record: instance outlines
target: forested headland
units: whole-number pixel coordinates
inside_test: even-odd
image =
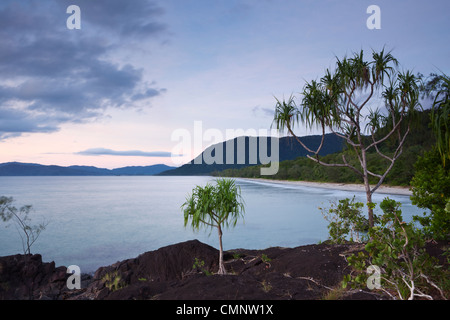
[[[348,168],[342,167],[329,167],[321,165],[303,156],[293,160],[288,160],[280,162],[278,173],[270,176],[261,176],[260,171],[261,165],[255,166],[248,166],[244,168],[236,169],[229,169],[222,171],[213,173],[214,176],[252,178],[264,178],[269,179],[311,181],[320,182],[353,183],[362,183],[361,178],[354,172]],[[425,110],[417,113],[413,122],[413,125],[403,147],[403,152],[386,178],[384,184],[392,186],[408,186],[415,172],[414,165],[419,157],[425,152],[430,150],[435,143],[435,138],[430,127],[430,110]],[[358,160],[350,148],[345,148],[342,152],[330,154],[321,158],[323,162],[332,163],[340,161],[344,153],[350,163],[356,165]],[[370,171],[376,172],[386,166],[387,160],[380,158],[374,148],[368,154],[368,166]],[[380,151],[388,155],[393,154],[395,150],[395,146],[389,139],[380,146]],[[387,128],[383,128],[378,133],[381,137]],[[292,141],[301,149],[302,147],[298,142]]]

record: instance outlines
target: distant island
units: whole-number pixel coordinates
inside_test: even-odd
[[[68,166],[68,167],[53,165],[45,165],[29,163],[11,162],[0,164],[0,176],[113,176],[126,175],[130,176],[139,175],[155,175],[168,170],[174,169],[176,167],[172,167],[162,164],[153,165],[147,166],[130,166],[113,169],[99,168],[92,166]]]

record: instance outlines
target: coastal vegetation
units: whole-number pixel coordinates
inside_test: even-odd
[[[14,199],[11,197],[0,196],[0,218],[3,222],[7,223],[6,227],[10,226],[8,223],[12,222],[15,226],[17,230],[22,241],[22,245],[25,256],[31,255],[31,249],[32,245],[36,242],[40,235],[42,231],[46,229],[48,222],[44,222],[37,224],[31,224],[31,219],[29,215],[32,209],[32,205],[26,205],[19,208],[13,206]]]
[[[352,183],[364,183],[367,197],[366,205],[346,198],[326,209],[320,208],[328,222],[329,242],[334,243],[362,242],[365,249],[346,258],[352,272],[343,278],[343,287],[365,287],[380,290],[394,299],[439,298],[447,300],[450,290],[448,263],[449,247],[445,249],[447,260],[439,262],[424,250],[426,242],[446,241],[450,240],[450,172],[448,164],[450,157],[450,81],[449,76],[432,74],[425,82],[422,75],[396,72],[397,59],[383,52],[373,54],[373,62],[364,61],[362,52],[350,59],[338,60],[335,75],[328,72],[319,82],[313,81],[306,84],[301,103],[298,108],[292,96],[288,101],[277,101],[274,119],[277,129],[286,129],[309,154],[304,157],[282,162],[276,175],[263,178]],[[386,197],[379,205],[384,213],[378,217],[372,213],[376,205],[370,197],[382,183],[410,186],[412,193],[411,199],[413,204],[428,211],[408,222],[403,221],[399,203]],[[317,127],[325,134],[326,128],[345,140],[344,151],[322,157],[318,153],[322,145],[310,150],[292,130],[299,122],[308,128]],[[363,117],[363,109],[372,97],[376,89],[382,89],[381,97],[388,112],[384,114],[377,109],[368,109]],[[258,167],[249,167],[239,170],[226,170],[215,175],[260,178]],[[418,111],[420,94],[433,100],[430,110]],[[367,205],[368,219],[360,211]],[[362,93],[357,103],[354,93]],[[385,85],[383,78],[386,74],[388,81]]]
[[[436,297],[446,300],[450,290],[449,269],[435,257],[430,256],[425,249],[425,244],[429,237],[422,229],[416,227],[414,221],[406,222],[402,218],[401,204],[386,197],[379,205],[383,214],[375,217],[375,226],[367,229],[367,220],[362,213],[363,203],[348,199],[339,200],[339,205],[333,205],[327,210],[322,209],[329,224],[329,244],[360,243],[364,244],[364,249],[346,257],[351,272],[343,277],[342,285],[344,289],[348,287],[362,289],[379,290],[393,299],[411,299],[419,298],[432,299]],[[442,233],[441,229],[438,234]]]
[[[447,161],[450,161],[450,81],[450,76],[443,74],[440,75],[432,73],[429,78],[422,87],[421,90],[426,96],[434,98],[433,104],[431,110],[431,126],[436,138],[436,148],[441,158],[442,164],[445,168]]]
[[[235,181],[231,179],[217,179],[215,185],[208,184],[205,186],[197,186],[187,198],[185,203],[181,206],[184,212],[184,225],[187,226],[190,220],[190,225],[194,230],[198,230],[203,227],[217,228],[219,240],[219,267],[218,274],[226,274],[223,258],[223,250],[222,237],[224,227],[235,226],[237,222],[243,215],[245,211],[244,204],[241,194],[240,187],[236,185]]]
[[[275,175],[269,176],[260,176],[260,166],[248,166],[244,168],[219,171],[213,172],[213,176],[252,178],[260,178],[282,180],[323,182],[348,183],[360,183],[361,180],[357,174],[349,168],[343,167],[333,167],[323,166],[303,156],[292,160],[281,161],[279,165],[279,170]],[[397,186],[409,186],[415,172],[415,164],[420,156],[431,149],[435,143],[436,139],[430,126],[430,122],[431,110],[417,111],[417,116],[413,124],[413,128],[404,143],[403,152],[397,160],[395,164],[384,180],[384,185]],[[369,171],[375,171],[385,164],[385,160],[377,155],[375,150],[369,150],[366,155]],[[340,160],[344,156],[349,157],[350,151],[345,147],[343,151],[337,152],[321,157],[322,161],[332,163]],[[393,154],[393,149],[388,140],[379,150],[389,155]],[[375,178],[369,177],[369,181],[372,185],[376,182]],[[355,161],[349,159],[349,164],[358,165]],[[380,128],[381,131],[386,129]]]
[[[420,156],[415,164],[415,173],[410,183],[413,194],[411,198],[413,204],[429,211],[421,216],[417,216],[409,223],[403,221],[400,203],[388,198],[379,203],[384,215],[377,217],[375,227],[368,228],[365,250],[350,256],[347,260],[353,271],[344,277],[343,286],[359,287],[364,286],[382,291],[393,299],[412,299],[417,298],[432,299],[434,295],[446,300],[450,291],[449,271],[448,267],[450,248],[446,248],[447,261],[440,262],[426,252],[424,248],[427,241],[448,241],[450,237],[450,175],[448,162],[450,158],[449,137],[450,120],[449,115],[449,78],[445,75],[432,75],[432,79],[423,86],[428,94],[436,88],[438,88],[431,110],[430,123],[436,143],[431,149]],[[350,240],[352,240],[355,227],[361,229],[361,223],[364,219],[359,211],[363,204],[350,202],[346,199],[340,201],[339,207],[328,209],[329,216],[335,217],[330,220],[329,228],[330,240],[334,243],[340,243],[347,240],[350,232]],[[420,222],[421,228],[416,227],[415,221]]]
[[[338,243],[336,244],[344,243],[348,241],[361,242],[366,239],[365,234],[368,228],[368,221],[361,212],[361,208],[363,208],[364,204],[360,202],[355,202],[354,198],[350,200],[348,198],[340,200],[338,204],[333,203],[328,210],[319,207],[324,217],[329,223],[328,227],[329,233],[329,240],[333,243]]]
[[[420,208],[427,209],[422,215],[414,217],[414,220],[419,222],[422,226],[422,230],[429,238],[433,238],[439,240],[448,240],[450,233],[450,167],[448,164],[444,167],[443,163],[436,147],[419,158],[415,165],[415,174],[411,182],[412,197],[410,197],[413,204]]]
[[[434,98],[433,104],[431,109],[430,124],[434,134],[436,142],[432,149],[419,158],[415,165],[415,174],[411,182],[411,189],[413,193],[411,199],[413,204],[421,208],[428,209],[429,213],[414,218],[423,226],[423,231],[429,238],[433,238],[441,240],[450,240],[450,167],[449,163],[450,157],[450,78],[444,74],[441,75],[431,74],[429,79],[424,85],[422,90],[425,94]]]
[[[329,167],[345,167],[353,171],[364,185],[367,199],[369,225],[374,226],[372,203],[372,195],[384,181],[403,151],[404,142],[411,129],[411,123],[419,106],[419,79],[409,71],[403,72],[399,71],[397,58],[383,49],[379,52],[372,51],[372,60],[366,60],[362,50],[349,58],[337,59],[334,72],[328,69],[320,81],[313,80],[305,84],[302,94],[303,97],[298,105],[292,96],[288,101],[277,101],[273,122],[279,130],[287,130],[308,152],[307,158],[321,165]],[[338,161],[326,162],[321,159],[319,153],[323,145],[323,141],[316,149],[310,149],[293,131],[297,124],[301,124],[307,129],[319,129],[324,138],[327,130],[344,139],[348,151]],[[386,162],[375,171],[369,170],[367,154],[370,150],[375,150],[374,154]],[[394,150],[389,155],[379,149],[388,139]],[[375,180],[375,185],[371,185],[370,180]],[[384,106],[383,111],[377,106]],[[376,108],[372,107],[376,103]]]

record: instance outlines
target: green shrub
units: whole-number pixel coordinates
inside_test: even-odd
[[[320,208],[324,217],[329,223],[328,227],[329,233],[329,240],[333,243],[343,243],[349,240],[357,242],[362,242],[365,238],[364,232],[367,231],[368,225],[368,220],[362,215],[361,210],[364,206],[364,204],[360,202],[355,202],[354,198],[351,200],[347,198],[346,199],[340,200],[338,204],[333,203],[330,209],[327,210]]]
[[[107,273],[102,277],[102,281],[109,290],[113,292],[118,290],[124,288],[125,286],[120,275],[118,271],[116,270],[116,271]]]
[[[368,234],[370,239],[365,246],[365,251],[354,254],[347,259],[349,264],[354,270],[344,278],[344,286],[350,285],[354,287],[371,287],[371,281],[378,276],[380,282],[377,288],[395,299],[408,299],[421,298],[432,299],[434,295],[445,299],[449,288],[448,282],[449,272],[437,263],[437,259],[428,255],[424,250],[425,239],[424,234],[411,223],[404,222],[399,208],[401,204],[386,197],[380,205],[384,215],[379,217],[378,224],[369,230]],[[370,274],[367,270],[376,270],[380,273],[374,276]]]
[[[208,269],[204,268],[205,264],[206,263],[202,260],[200,260],[197,258],[194,259],[193,269],[197,270],[198,269],[207,276],[213,275],[212,274]]]
[[[450,166],[444,167],[442,163],[440,155],[435,147],[433,150],[424,154],[424,156],[419,158],[415,165],[416,171],[414,177],[411,182],[412,191],[411,202],[421,208],[430,210],[428,212],[424,212],[422,216],[415,216],[414,219],[422,225],[423,231],[428,238],[432,238],[440,240],[448,240],[450,237],[450,214],[444,209],[450,200]]]

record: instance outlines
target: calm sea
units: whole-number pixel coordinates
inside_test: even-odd
[[[195,233],[183,225],[183,214],[180,207],[195,186],[213,182],[213,177],[192,177],[118,176],[114,177],[0,177],[0,195],[14,197],[16,207],[28,204],[34,206],[30,216],[36,224],[44,219],[50,223],[32,248],[32,253],[40,253],[46,262],[55,261],[57,266],[79,265],[82,272],[93,272],[99,267],[137,256],[141,253],[186,240],[196,239],[218,248],[217,230],[208,230]],[[329,207],[330,202],[355,195],[351,192],[264,182],[255,182],[237,179],[245,202],[245,218],[233,229],[225,230],[223,238],[225,250],[240,248],[261,249],[273,246],[290,247],[316,243],[327,239],[327,225],[318,206]],[[13,224],[7,228],[0,220],[0,256],[23,253],[21,238]],[[412,215],[420,214],[422,210],[412,206],[408,196],[389,196],[402,203],[404,220],[410,220]],[[375,194],[374,201],[380,202],[387,195]],[[364,193],[356,193],[356,199],[365,202]]]

